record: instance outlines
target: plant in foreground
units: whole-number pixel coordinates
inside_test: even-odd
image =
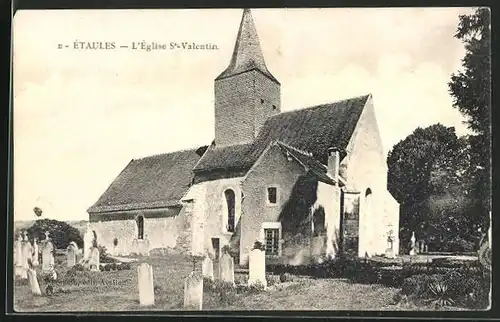
[[[451,298],[448,287],[445,283],[441,282],[431,282],[428,287],[430,294],[433,297],[430,299],[431,303],[437,307],[450,306],[454,304],[456,302]]]

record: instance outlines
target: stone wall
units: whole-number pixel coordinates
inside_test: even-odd
[[[395,228],[399,226],[399,208],[391,207],[386,207],[387,193],[387,169],[386,158],[380,137],[372,99],[370,98],[367,102],[353,135],[346,149],[348,154],[341,163],[341,176],[347,180],[347,190],[360,192],[359,247],[358,255],[362,257],[366,254],[370,255],[383,254],[386,248],[381,246],[387,241],[382,235],[386,233],[387,220],[391,221]],[[371,201],[368,207],[366,196],[367,189],[371,189]]]
[[[280,218],[284,209],[289,201],[294,186],[301,175],[305,173],[304,168],[294,160],[288,161],[283,151],[277,145],[273,145],[269,149],[257,162],[247,175],[243,183],[244,196],[242,207],[243,212],[241,225],[242,231],[240,243],[240,265],[247,265],[249,253],[255,241],[261,238],[262,226],[262,222],[276,222],[288,219]],[[268,203],[267,190],[268,187],[277,187],[277,200],[276,204],[272,204]],[[291,239],[292,237],[286,234],[286,227],[283,227],[282,237]],[[285,254],[291,255],[289,251],[282,249]],[[289,232],[292,234],[296,232]]]
[[[144,239],[148,241],[150,250],[157,248],[166,248],[180,252],[187,252],[190,248],[190,230],[189,219],[185,214],[183,208],[177,215],[166,217],[158,217],[157,210],[153,218],[147,216],[151,214],[148,210],[137,212],[127,212],[126,216],[122,216],[135,219],[129,219],[98,221],[94,221],[90,223],[91,229],[96,232],[99,245],[106,247],[108,253],[115,255],[126,255],[134,253],[139,253],[139,246],[137,242],[138,233],[138,229],[135,216],[144,215]],[[114,243],[115,237],[119,243],[115,246]]]
[[[197,191],[192,197],[194,200],[193,209],[197,214],[202,211],[204,219],[203,226],[196,230],[202,236],[196,236],[192,238],[202,238],[206,252],[213,256],[215,255],[215,251],[212,246],[212,238],[218,238],[220,247],[219,252],[225,245],[229,245],[233,237],[234,233],[227,231],[226,226],[228,213],[226,201],[224,193],[227,189],[233,190],[235,195],[235,226],[237,226],[242,214],[241,207],[242,202],[241,177],[236,178],[232,178],[201,182],[191,187]]]
[[[215,81],[215,141],[218,146],[245,143],[249,143],[255,138],[257,131],[264,122],[267,116],[278,112],[280,104],[280,86],[266,77],[256,70],[253,70],[233,76]],[[276,110],[272,109],[272,105],[278,106]]]

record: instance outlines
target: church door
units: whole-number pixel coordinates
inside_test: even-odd
[[[342,251],[345,255],[357,257],[358,253],[359,241],[359,193],[351,193],[343,192],[341,205],[342,203],[341,222],[341,229]]]

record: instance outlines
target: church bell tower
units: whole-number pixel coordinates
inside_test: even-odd
[[[215,80],[215,146],[225,146],[252,142],[255,138],[268,117],[280,113],[280,83],[267,69],[261,49],[259,40],[250,9],[244,9],[232,57],[229,66]]]

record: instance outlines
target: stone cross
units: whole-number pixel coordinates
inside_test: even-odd
[[[92,271],[99,271],[100,269],[99,267],[100,263],[100,255],[99,251],[97,247],[93,247],[91,251],[90,256],[88,263],[89,269]]]
[[[67,266],[69,267],[73,267],[76,263],[76,251],[73,245],[71,244],[70,244],[67,249]]]
[[[45,239],[48,240],[49,238],[49,234],[50,234],[47,230],[45,233]]]
[[[249,274],[248,285],[254,285],[259,284],[266,288],[267,284],[265,272],[265,251],[258,249],[253,249],[249,255]]]
[[[416,241],[415,234],[416,233],[412,232],[411,243],[411,247],[409,255],[413,255],[412,256],[416,255],[416,247],[415,243]]]
[[[41,295],[41,292],[37,276],[36,270],[29,268],[27,271],[28,284],[29,284],[32,294],[37,295]]]
[[[184,308],[188,310],[202,310],[203,294],[203,276],[195,272],[191,272],[189,276],[185,279],[184,290]]]
[[[42,270],[47,272],[48,271],[52,271],[52,270],[54,266],[54,259],[53,252],[54,248],[52,243],[49,239],[44,246],[42,252]]]
[[[227,253],[223,253],[220,258],[219,261],[219,277],[221,281],[229,283],[235,285],[234,278],[234,259]]]
[[[142,263],[137,267],[138,279],[139,299],[140,305],[147,306],[154,305],[154,290],[153,273],[152,266],[147,263]]]
[[[202,271],[203,277],[212,280],[214,279],[214,267],[213,262],[209,256],[205,256],[205,257],[202,264]]]

